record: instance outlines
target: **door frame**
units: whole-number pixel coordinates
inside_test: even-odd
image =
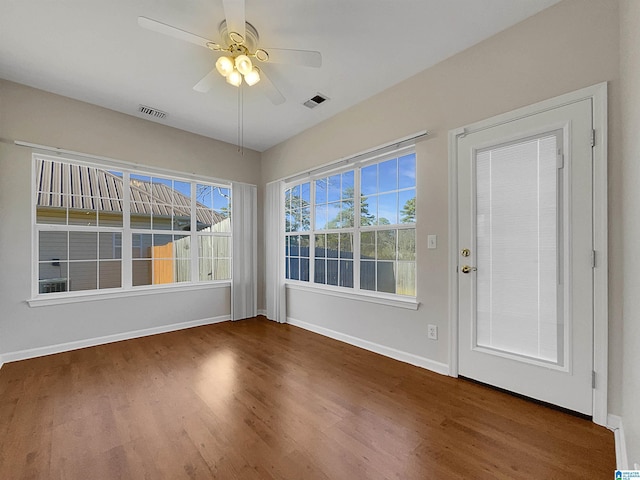
[[[449,231],[449,357],[449,376],[458,377],[458,274],[457,270],[459,258],[457,182],[458,170],[458,138],[479,131],[587,99],[592,99],[594,134],[593,157],[593,246],[595,253],[593,304],[594,319],[592,352],[593,356],[594,385],[593,392],[593,422],[606,427],[608,410],[608,239],[607,194],[607,82],[598,84],[527,106],[449,131],[448,137],[449,147]]]

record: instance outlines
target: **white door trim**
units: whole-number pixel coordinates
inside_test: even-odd
[[[457,273],[458,257],[458,232],[457,149],[458,137],[586,99],[592,99],[595,136],[595,144],[593,150],[593,217],[594,234],[593,243],[596,254],[596,261],[594,271],[594,298],[593,365],[595,376],[595,386],[593,390],[593,422],[606,427],[608,410],[607,400],[608,370],[608,281],[607,170],[607,83],[604,82],[528,106],[453,130],[449,131],[449,328],[449,376],[458,377],[458,277]]]

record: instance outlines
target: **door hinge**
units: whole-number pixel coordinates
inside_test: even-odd
[[[592,129],[591,134],[591,145],[593,148],[596,144],[596,130],[594,129]]]
[[[562,149],[558,149],[557,158],[557,169],[562,169],[564,166],[564,156],[562,152]]]
[[[591,255],[591,264],[592,268],[596,268],[596,251],[594,250],[592,250]]]
[[[592,388],[596,388],[596,372],[594,371],[592,371]]]

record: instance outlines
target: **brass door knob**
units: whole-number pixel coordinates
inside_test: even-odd
[[[462,273],[467,274],[471,272],[472,271],[476,271],[477,269],[478,268],[467,265],[465,265],[461,267],[461,269]]]

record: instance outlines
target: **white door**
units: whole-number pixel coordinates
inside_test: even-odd
[[[592,99],[586,99],[463,135],[458,138],[458,211],[459,375],[473,379],[584,414],[592,415],[593,325],[593,263]]]

